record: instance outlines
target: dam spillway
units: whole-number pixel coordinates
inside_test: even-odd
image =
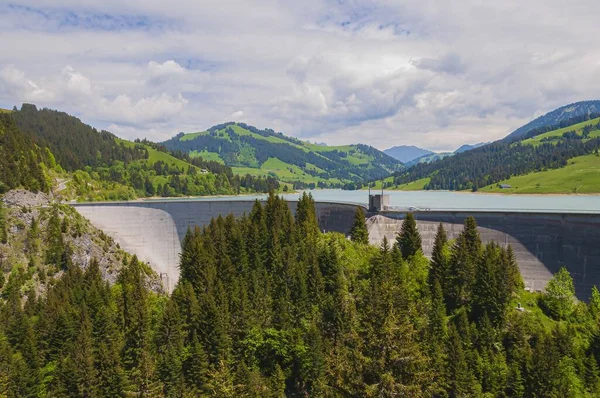
[[[450,239],[454,239],[460,232],[465,219],[470,216],[476,217],[483,243],[492,240],[502,245],[512,245],[526,286],[532,290],[541,290],[556,271],[562,266],[566,266],[574,280],[578,297],[585,299],[589,296],[592,286],[600,284],[600,214],[550,213],[541,213],[506,211],[419,211],[414,213],[421,236],[425,255],[431,255],[437,225],[441,222],[447,230]],[[162,278],[167,290],[171,291],[179,277],[178,265],[181,248],[180,243],[189,227],[207,225],[211,218],[231,214],[238,217],[249,213],[254,203],[250,200],[173,200],[73,204],[81,214],[114,239],[122,248],[148,263]],[[325,202],[316,202],[315,206],[321,230],[347,234],[351,226],[357,204]],[[390,240],[395,238],[406,212],[400,211],[385,211],[366,215],[371,243],[379,244],[385,235]],[[289,200],[288,204],[294,212],[297,202]]]

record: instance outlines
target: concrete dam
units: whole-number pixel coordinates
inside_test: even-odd
[[[493,240],[502,245],[512,245],[526,286],[532,290],[541,290],[556,271],[562,266],[566,266],[574,280],[578,297],[584,299],[589,297],[592,286],[600,284],[600,214],[580,214],[538,213],[506,211],[419,211],[414,213],[422,237],[424,254],[431,255],[437,225],[441,222],[447,230],[449,238],[454,240],[460,232],[465,219],[470,216],[475,216],[483,242]],[[189,227],[206,225],[214,217],[231,213],[237,217],[250,212],[255,201],[237,200],[166,200],[152,201],[77,204],[73,205],[81,214],[114,239],[121,247],[149,264],[160,275],[167,290],[171,291],[178,279],[179,272],[178,267],[181,241]],[[316,202],[316,208],[321,230],[347,234],[351,226],[357,204]],[[379,244],[385,235],[390,241],[395,238],[406,213],[402,211],[383,211],[366,214],[371,243]],[[288,201],[291,210],[295,211],[297,201]]]

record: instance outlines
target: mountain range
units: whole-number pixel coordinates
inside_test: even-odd
[[[396,159],[401,161],[407,168],[418,163],[427,163],[444,158],[445,157],[460,153],[485,145],[485,143],[472,144],[474,145],[464,144],[453,152],[436,152],[414,146],[406,146],[408,145],[397,146],[384,150],[383,152]]]

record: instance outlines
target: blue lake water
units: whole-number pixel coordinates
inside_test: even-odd
[[[518,195],[486,194],[444,191],[384,191],[384,194],[389,194],[391,199],[390,205],[400,209],[407,209],[411,206],[423,209],[444,210],[505,211],[579,213],[600,213],[600,195]],[[308,190],[316,201],[367,204],[368,200],[368,191],[350,191],[330,189],[322,190]],[[237,196],[203,197],[194,198],[166,199],[169,200],[242,200],[265,199],[267,195],[243,195]],[[287,199],[296,199],[302,194],[300,193],[282,195]],[[377,193],[382,191],[373,191]]]

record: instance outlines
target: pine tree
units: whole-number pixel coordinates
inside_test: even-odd
[[[472,260],[472,261],[476,261],[480,254],[482,245],[475,218],[470,216],[464,221],[464,228],[462,232],[465,238],[465,242],[467,251]]]
[[[63,269],[66,269],[68,265],[68,261],[66,257],[66,246],[63,239],[61,227],[61,221],[57,206],[54,206],[47,227],[47,235],[46,264],[52,264]]]
[[[183,363],[183,371],[185,378],[186,384],[193,394],[200,395],[207,390],[208,376],[209,369],[208,358],[202,345],[194,334],[191,341],[191,344],[189,348],[189,355]]]
[[[365,215],[361,206],[357,206],[355,214],[354,221],[352,227],[350,231],[350,237],[352,241],[363,244],[369,244],[369,236],[365,220]]]
[[[5,244],[7,243],[8,239],[8,235],[6,217],[6,210],[5,210],[3,201],[0,198],[0,243]]]
[[[472,315],[474,319],[479,320],[486,314],[496,326],[501,323],[507,305],[510,299],[510,293],[506,286],[507,282],[501,260],[501,250],[493,241],[487,244],[481,257],[477,263],[475,282],[473,288]]]
[[[448,240],[447,235],[442,223],[439,223],[434,242],[428,279],[430,289],[433,289],[436,281],[440,284],[440,288],[444,291],[444,286],[446,286],[448,282],[448,273],[449,253],[447,247]]]
[[[512,246],[509,244],[503,254],[503,267],[505,270],[507,281],[507,287],[509,291],[509,294],[520,291],[524,288],[524,283],[522,278],[520,272]]]
[[[473,377],[469,370],[465,355],[461,338],[458,331],[452,323],[449,329],[449,335],[447,353],[447,367],[449,374],[448,379],[450,384],[449,395],[454,398],[469,396],[472,391],[472,387],[474,383]]]
[[[177,305],[174,300],[169,300],[163,313],[163,317],[156,335],[156,343],[158,350],[158,359],[157,368],[159,376],[163,384],[163,393],[165,397],[178,397],[182,395],[183,391],[183,382],[182,361],[184,345],[183,340],[183,327],[181,317]]]
[[[417,228],[416,222],[412,213],[407,213],[404,221],[402,225],[401,230],[397,236],[396,243],[400,249],[404,260],[416,254],[418,251],[422,251],[422,244],[421,237]]]
[[[92,397],[96,395],[97,391],[97,373],[94,365],[95,361],[93,351],[94,350],[92,338],[92,326],[86,311],[84,309],[81,316],[82,318],[78,334],[72,347],[72,352],[70,356],[72,360],[76,365],[76,371],[75,375],[79,396],[86,397]]]

